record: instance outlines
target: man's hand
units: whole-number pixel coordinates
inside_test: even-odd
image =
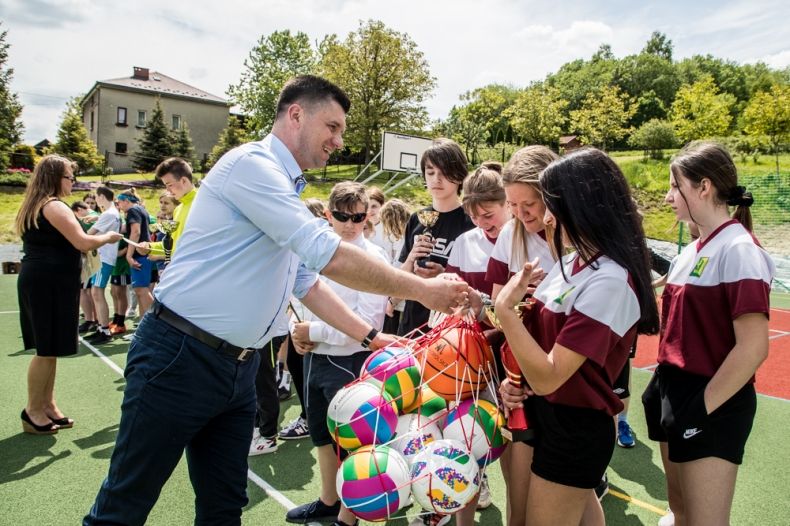
[[[373,351],[395,344],[401,340],[401,338],[390,334],[379,332],[376,336],[371,342],[369,349]]]
[[[469,295],[468,291],[469,287],[464,281],[454,281],[437,277],[425,280],[424,286],[420,288],[422,295],[417,300],[429,309],[435,310],[449,314],[459,307],[463,306],[467,303]]]
[[[150,244],[147,242],[141,242],[140,241],[139,246],[135,247],[136,252],[142,255],[146,255],[149,254],[150,250]]]
[[[299,354],[303,355],[313,350],[315,344],[310,340],[309,333],[310,322],[298,322],[292,327],[291,335],[295,348]]]

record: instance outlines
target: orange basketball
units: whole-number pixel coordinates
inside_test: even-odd
[[[437,394],[448,401],[462,400],[471,397],[473,393],[486,387],[490,376],[489,371],[493,358],[491,349],[483,335],[466,328],[450,328],[443,331],[435,339],[425,346],[422,358],[423,381]]]

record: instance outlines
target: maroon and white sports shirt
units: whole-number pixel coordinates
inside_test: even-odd
[[[720,225],[704,242],[691,243],[684,248],[670,270],[662,297],[661,329],[658,362],[675,366],[689,373],[712,377],[735,345],[733,320],[746,313],[763,313],[768,317],[770,285],[775,271],[774,263],[752,235],[735,219]]]
[[[490,239],[480,227],[466,232],[456,239],[446,267],[446,272],[456,273],[474,289],[491,295],[493,283],[486,280],[486,272],[491,254],[494,248],[496,239]]]
[[[521,270],[524,262],[514,261],[513,254],[513,248],[514,222],[519,219],[510,219],[505,225],[497,238],[494,248],[491,253],[487,268],[485,279],[494,284],[502,285],[506,284],[512,275]],[[537,256],[541,267],[547,274],[556,263],[545,237],[545,231],[535,234],[526,232],[527,252],[528,261],[532,261]]]
[[[641,314],[639,303],[627,271],[608,257],[602,255],[589,264],[580,264],[577,253],[563,257],[562,263],[568,282],[563,276],[560,264],[556,265],[532,295],[537,302],[524,318],[524,325],[544,351],[548,353],[557,343],[587,358],[578,370],[555,392],[544,397],[552,403],[602,410],[611,415],[618,414],[624,406],[613,390],[613,384],[626,362],[636,333],[636,326]]]

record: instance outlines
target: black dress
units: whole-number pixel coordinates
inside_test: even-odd
[[[18,280],[18,293],[23,341],[25,349],[35,348],[38,356],[56,357],[76,354],[78,347],[78,324],[81,262],[80,253],[44,216],[42,211],[38,219],[38,228],[33,227],[22,235],[24,255]]]

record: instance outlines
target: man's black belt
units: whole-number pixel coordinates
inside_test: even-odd
[[[168,308],[157,300],[156,300],[151,308],[153,315],[181,332],[190,336],[196,339],[215,350],[222,352],[233,357],[242,363],[254,355],[257,349],[249,348],[242,348],[231,344],[202,329]]]

